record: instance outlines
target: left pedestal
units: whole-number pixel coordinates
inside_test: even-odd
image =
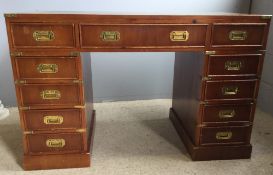
[[[95,111],[93,110],[92,95],[92,87],[90,82],[83,81],[82,68],[82,60],[80,54],[64,53],[61,57],[54,52],[34,53],[15,55],[11,55],[14,76],[19,109],[21,126],[23,131],[23,142],[24,150],[23,169],[28,170],[68,168],[90,167],[90,153],[95,120]],[[87,77],[91,80],[91,73]],[[88,117],[92,119],[88,123]],[[88,89],[86,94],[84,88]]]

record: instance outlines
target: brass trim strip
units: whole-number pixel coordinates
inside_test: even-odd
[[[85,109],[86,106],[84,105],[75,105],[74,108],[83,109]]]
[[[76,133],[77,132],[81,133],[86,132],[86,129],[84,128],[79,128],[81,129],[76,129]]]
[[[25,80],[15,80],[14,83],[17,84],[26,84],[28,82]]]
[[[10,52],[10,56],[19,57],[19,56],[23,56],[23,52]]]
[[[208,55],[212,55],[216,54],[216,51],[205,51],[205,54]]]
[[[34,134],[34,131],[25,131],[22,133],[26,135],[30,134]]]
[[[30,109],[29,105],[28,107],[19,107],[19,110],[30,110]]]
[[[202,81],[205,81],[213,79],[210,77],[202,77]]]
[[[74,80],[71,82],[76,83],[83,83],[83,80]]]

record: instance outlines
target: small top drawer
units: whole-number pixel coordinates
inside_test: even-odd
[[[260,62],[262,59],[262,55],[258,54],[256,55],[213,55],[209,56],[208,70],[207,75],[208,73],[208,76],[236,76],[256,76],[260,74],[259,68],[260,66]]]
[[[34,80],[40,79],[44,80],[47,79],[55,79],[53,80],[60,79],[69,79],[71,80],[80,79],[80,58],[70,57],[15,57],[16,74],[18,79],[23,80],[31,80],[36,79]]]
[[[213,27],[212,38],[211,43],[212,47],[240,47],[244,46],[251,47],[256,47],[260,48],[264,46],[266,41],[266,33],[267,25],[266,23],[263,23],[259,24],[214,24]]]
[[[127,47],[131,48],[140,47],[176,47],[191,46],[195,47],[197,46],[204,47],[206,38],[207,30],[208,25],[204,24],[192,24],[170,25],[105,25],[80,24],[80,40],[82,48],[99,48],[103,47],[112,48],[122,48]]]
[[[76,45],[74,24],[65,24],[45,23],[11,23],[11,39],[12,47],[17,48],[74,48]]]

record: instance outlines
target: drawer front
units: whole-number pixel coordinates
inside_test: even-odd
[[[85,144],[84,140],[85,136],[85,134],[81,133],[61,133],[59,134],[29,134],[25,136],[26,141],[29,155],[30,154],[44,154],[42,153],[50,154],[71,153],[77,153],[85,151],[86,146],[83,144]]]
[[[79,79],[79,72],[80,67],[79,58],[71,57],[16,57],[15,59],[16,71],[18,79]]]
[[[256,95],[256,90],[257,80],[235,80],[223,81],[219,80],[221,81],[208,81],[206,82],[205,95],[205,100],[217,100],[240,99],[252,100]]]
[[[205,42],[207,30],[207,25],[121,25],[100,25],[82,24],[80,29],[81,35],[81,47],[86,48],[107,47],[111,48],[134,47],[146,47],[144,46],[153,47],[158,47],[162,46],[166,47],[171,46],[205,46]]]
[[[230,75],[247,76],[257,76],[258,73],[259,75],[259,70],[260,60],[262,59],[262,55],[240,55],[236,56],[230,55],[218,55],[216,56],[209,56],[208,75],[209,76],[226,76]]]
[[[253,107],[254,109],[253,104],[234,104],[230,105],[205,105],[203,108],[203,114],[202,121],[203,123],[224,122],[251,122],[252,119]]]
[[[267,25],[266,23],[262,24],[214,24],[213,26],[212,41],[211,43],[212,47],[237,47],[248,46],[261,47],[265,44],[266,30]]]
[[[72,48],[76,47],[75,34],[74,24],[65,24],[43,23],[11,23],[11,36],[12,46],[15,48]]]
[[[61,109],[57,110],[33,110],[23,111],[23,119],[25,127],[25,130],[30,131],[46,130],[67,129],[74,129],[83,128],[87,125],[85,125],[84,116],[84,110],[80,109]]]
[[[43,105],[77,105],[82,104],[83,99],[82,88],[81,84],[75,84],[64,84],[60,85],[50,84],[46,85],[46,84],[31,85],[27,84],[28,85],[22,85],[18,86],[20,94],[22,106]]]
[[[205,127],[201,129],[201,133],[200,142],[201,145],[223,144],[248,144],[249,142],[251,131],[251,127],[249,126],[246,126],[242,127]]]

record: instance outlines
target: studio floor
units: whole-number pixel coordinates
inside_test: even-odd
[[[187,153],[185,148],[168,118],[169,107],[172,105],[170,100],[147,100],[143,101],[117,102],[99,103],[94,105],[97,112],[97,118],[96,127],[92,157],[92,168],[86,168],[55,170],[32,171],[24,172],[21,166],[22,152],[21,133],[17,108],[10,108],[11,115],[7,118],[0,121],[0,175],[26,174],[33,175],[135,175],[154,175],[158,174],[167,175],[273,175],[273,117],[257,109],[252,136],[253,151],[251,159],[241,160],[208,161],[192,162]]]

